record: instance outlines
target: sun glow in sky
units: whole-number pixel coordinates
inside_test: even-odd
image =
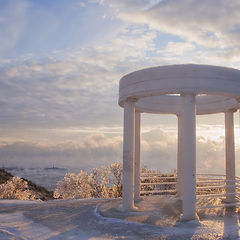
[[[131,0],[51,0],[0,0],[0,164],[7,166],[50,166],[55,165],[87,168],[122,161],[122,133],[123,111],[118,105],[118,80],[125,74],[142,68],[167,64],[190,63],[208,64],[232,67],[240,69],[240,2],[236,0],[227,1],[223,0]],[[176,167],[176,147],[177,121],[176,116],[143,114],[142,123],[142,163],[166,172],[172,170]],[[198,169],[203,172],[222,172],[224,168],[224,114],[197,117],[197,141]],[[239,136],[240,138],[238,113],[235,113],[236,156],[238,163]]]

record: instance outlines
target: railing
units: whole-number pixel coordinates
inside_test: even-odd
[[[197,209],[214,208],[227,207],[236,206],[240,205],[240,178],[235,176],[235,180],[226,180],[226,175],[212,174],[197,174],[196,181],[196,187]],[[141,174],[141,188],[140,195],[175,195],[177,192],[177,175],[175,174],[165,175],[161,174],[149,173]],[[227,196],[234,196],[234,201],[230,203],[225,203]],[[210,199],[218,199],[219,204],[212,204],[212,200],[211,202]],[[225,192],[227,188],[229,191]]]
[[[144,173],[146,174],[141,174],[141,189],[140,194],[143,195],[155,195],[170,194],[172,195],[176,194],[176,184],[177,178],[176,174],[168,175],[159,174],[151,173]]]
[[[216,208],[239,206],[240,204],[240,178],[235,176],[235,180],[226,180],[226,176],[225,175],[213,174],[200,174],[198,175],[197,176],[197,185],[196,189],[197,201],[197,209]],[[210,199],[214,199],[218,200],[219,204],[207,204],[209,203],[205,200],[209,200]],[[230,196],[230,197],[233,196],[232,201],[233,202],[228,203],[226,202],[226,198]],[[229,189],[229,191],[225,191]]]

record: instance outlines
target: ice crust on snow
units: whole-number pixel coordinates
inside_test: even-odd
[[[174,226],[155,226],[147,224],[126,221],[126,220],[104,217],[99,214],[96,207],[104,203],[109,202],[109,199],[97,199],[69,200],[56,200],[42,203],[40,202],[9,200],[0,200],[0,239],[32,239],[37,239],[42,240],[49,239],[53,240],[64,239],[137,239],[148,239],[148,237],[152,239],[187,239],[191,238],[196,239],[223,239],[221,238],[239,239],[239,229],[238,214],[233,215],[229,214],[224,216],[210,215],[201,220],[201,224],[197,226],[196,224],[190,222],[186,223],[179,223]],[[147,203],[151,205],[151,200]]]

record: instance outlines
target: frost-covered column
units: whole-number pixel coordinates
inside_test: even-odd
[[[235,154],[234,135],[234,120],[233,118],[234,114],[234,110],[230,110],[226,112],[225,113],[225,144],[226,172],[226,186],[235,185]],[[227,195],[226,198],[226,202],[234,202],[235,200],[235,187],[226,187],[226,193],[229,194],[233,194],[231,195]]]
[[[182,97],[183,104],[182,127],[182,140],[183,174],[182,182],[183,186],[183,211],[182,220],[185,221],[192,220],[196,218],[196,212],[195,214],[196,208],[196,113],[195,94],[183,94]]]
[[[130,211],[134,209],[134,172],[135,138],[135,101],[137,100],[129,98],[124,103],[124,125],[123,148],[123,191],[122,195],[123,205],[123,210],[126,211]]]
[[[177,115],[178,119],[178,139],[177,156],[177,192],[178,196],[182,196],[183,191],[182,188],[183,167],[182,152],[182,115]]]
[[[136,111],[135,114],[135,167],[134,171],[135,175],[134,182],[134,200],[139,200],[140,198],[140,170],[141,172],[140,165],[140,139],[141,135],[140,131],[141,127],[140,128],[141,122],[141,113]]]

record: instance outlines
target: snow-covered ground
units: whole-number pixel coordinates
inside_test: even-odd
[[[157,226],[139,223],[130,222],[123,220],[111,218],[105,218],[99,215],[96,209],[97,205],[105,203],[108,200],[100,199],[86,199],[82,200],[57,200],[45,202],[10,200],[0,200],[0,240],[12,239],[50,240],[65,239],[63,240],[87,239],[176,239],[239,239],[239,225],[238,214],[221,217],[213,216],[202,220],[201,224],[189,223],[182,223],[171,226]]]

